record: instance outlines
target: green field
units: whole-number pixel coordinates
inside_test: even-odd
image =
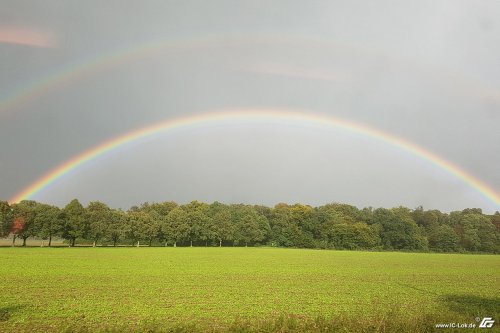
[[[500,320],[500,256],[489,255],[354,252],[340,251],[257,248],[4,248],[0,249],[0,332],[39,331],[170,331],[279,331],[283,332],[320,331],[370,332],[377,331],[434,331],[434,324],[451,322],[476,323],[475,318],[488,316]],[[435,329],[448,332],[452,329]]]

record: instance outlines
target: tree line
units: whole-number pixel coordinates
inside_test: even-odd
[[[475,208],[445,213],[438,210],[411,209],[404,207],[390,208],[358,208],[349,204],[334,203],[316,207],[300,204],[289,205],[281,203],[271,207],[256,205],[193,202],[181,205],[174,202],[148,203],[132,207],[127,211],[109,208],[104,202],[92,201],[85,207],[75,198],[63,208],[30,200],[26,200],[10,205],[5,201],[0,201],[0,232],[3,237],[10,235],[14,246],[16,238],[22,239],[24,247],[28,238],[37,237],[50,246],[54,237],[65,239],[70,247],[79,242],[86,244],[115,246],[119,245],[192,246],[249,246],[262,245],[282,247],[342,249],[425,251],[448,252],[479,252],[500,253],[500,212],[491,215],[483,214],[481,209]]]

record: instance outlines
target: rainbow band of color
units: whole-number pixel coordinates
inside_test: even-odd
[[[98,54],[86,59],[82,59],[65,64],[61,67],[25,83],[21,86],[13,89],[0,96],[0,116],[3,111],[15,108],[17,105],[43,94],[56,87],[69,84],[73,80],[95,72],[101,72],[110,67],[142,58],[160,51],[172,51],[193,48],[205,48],[217,45],[248,45],[249,43],[264,42],[275,44],[280,43],[303,43],[308,42],[317,44],[334,46],[351,49],[357,52],[372,54],[383,57],[387,55],[372,48],[368,48],[351,42],[319,38],[315,36],[300,35],[291,37],[280,35],[239,35],[221,35],[194,37],[189,38],[185,37],[171,40],[154,40],[120,48],[109,50],[102,54]],[[308,79],[308,78],[325,79],[325,75],[310,75],[297,72],[288,73],[273,69],[262,74],[286,75]],[[479,94],[479,98],[492,97],[499,98],[498,93],[494,91],[482,89]],[[469,93],[478,86],[478,82],[472,82],[462,93]],[[444,76],[449,75],[444,72]]]
[[[184,128],[196,125],[210,125],[225,122],[238,122],[243,123],[251,121],[274,122],[291,122],[304,125],[319,125],[337,128],[364,135],[370,138],[379,140],[401,149],[430,162],[456,177],[480,193],[491,202],[500,207],[500,197],[494,190],[472,175],[466,172],[456,165],[413,143],[374,128],[334,117],[286,110],[267,109],[239,109],[222,112],[214,112],[173,119],[135,130],[114,138],[78,155],[54,169],[36,181],[9,200],[12,203],[31,198],[60,178],[86,163],[119,147],[156,134],[179,128]]]

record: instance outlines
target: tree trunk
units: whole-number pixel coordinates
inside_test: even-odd
[[[247,242],[245,242],[245,247],[247,247]]]
[[[41,247],[44,247],[44,240],[42,239],[41,243]]]
[[[220,239],[219,242],[219,247],[222,247],[222,239]]]
[[[174,247],[176,247],[176,242],[174,242]]]
[[[25,247],[26,247],[26,241],[27,237],[23,236],[22,239],[23,237],[23,242],[22,246]]]
[[[76,238],[73,238],[72,241],[71,247],[74,247],[75,246]]]
[[[193,245],[192,239],[190,242],[190,247],[194,246]]]
[[[149,247],[151,247],[152,241],[152,239],[150,239],[149,242]]]
[[[140,247],[140,241],[137,241],[137,247]]]
[[[96,241],[94,239],[93,244],[94,249],[96,246]]]
[[[49,238],[48,247],[51,247],[52,234],[51,236],[50,234]]]
[[[115,238],[113,241],[113,246],[116,247],[117,240]]]
[[[165,245],[163,246],[167,247],[168,243],[167,245],[167,241],[165,241]]]
[[[12,248],[13,247],[15,246],[16,234],[13,234]]]

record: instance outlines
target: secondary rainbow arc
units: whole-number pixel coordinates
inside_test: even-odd
[[[194,48],[200,49],[217,45],[244,45],[250,42],[262,42],[266,43],[270,42],[297,41],[305,41],[309,40],[317,43],[321,42],[321,39],[305,36],[301,36],[290,38],[278,35],[265,35],[254,34],[250,35],[228,34],[226,35],[212,35],[152,40],[131,45],[122,46],[90,57],[86,59],[79,59],[64,65],[58,68],[53,71],[25,83],[21,86],[7,92],[3,95],[0,94],[0,110],[6,110],[34,97],[43,94],[54,87],[62,85],[74,79],[114,66],[153,54],[162,50],[170,50],[170,51]],[[354,48],[359,51],[366,51],[365,49],[354,44],[346,42],[335,41],[334,44],[345,47]]]
[[[43,75],[26,82],[10,91],[0,94],[0,114],[5,111],[46,92],[53,88],[67,83],[74,79],[123,63],[147,56],[163,50],[171,50],[208,47],[216,45],[245,45],[251,42],[271,43],[312,43],[339,47],[351,49],[361,53],[367,53],[382,57],[387,55],[376,48],[365,46],[344,40],[337,40],[322,38],[317,36],[301,35],[286,36],[281,35],[237,34],[229,34],[227,35],[214,35],[183,37],[167,39],[152,40],[131,45],[127,45],[108,50],[104,52],[85,59],[80,59],[70,62]],[[498,98],[498,93],[481,88],[480,93],[481,98],[489,97]],[[478,83],[470,83],[468,91],[473,87],[477,87]],[[404,59],[405,62],[412,63],[412,59]]]
[[[178,128],[183,128],[200,124],[207,125],[227,122],[264,121],[291,122],[300,124],[319,125],[342,129],[363,135],[373,139],[379,140],[399,148],[433,164],[459,179],[500,208],[500,195],[482,181],[451,162],[414,143],[372,127],[331,116],[320,115],[288,110],[266,109],[238,109],[219,112],[212,112],[172,119],[134,130],[100,144],[76,156],[55,168],[34,182],[8,201],[13,203],[31,198],[71,171],[88,162],[117,148],[152,135]]]

